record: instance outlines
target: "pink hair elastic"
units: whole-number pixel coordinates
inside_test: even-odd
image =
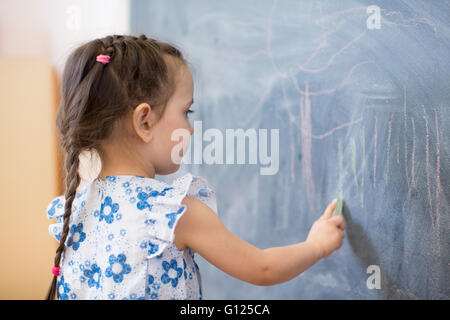
[[[53,266],[52,268],[52,272],[55,276],[59,276],[60,271],[60,267]]]
[[[101,64],[105,64],[109,63],[110,57],[111,56],[100,54],[96,57],[96,61],[99,62],[103,63]]]

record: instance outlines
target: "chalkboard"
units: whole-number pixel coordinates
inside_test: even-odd
[[[206,299],[450,299],[449,191],[450,45],[450,1],[359,1],[355,0],[327,1],[195,1],[155,1],[131,1],[131,32],[171,41],[179,46],[191,64],[195,85],[193,121],[202,121],[203,130],[216,128],[225,134],[225,129],[279,129],[279,166],[276,174],[261,175],[262,164],[183,164],[180,172],[188,171],[205,177],[216,192],[220,219],[233,233],[261,249],[305,241],[311,226],[332,199],[339,197],[345,200],[343,214],[347,227],[342,248],[289,282],[267,287],[251,285],[228,276],[197,255]]]

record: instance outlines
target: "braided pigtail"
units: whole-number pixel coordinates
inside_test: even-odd
[[[90,128],[83,124],[88,113],[92,102],[92,92],[97,90],[104,71],[104,65],[95,61],[86,60],[85,65],[81,67],[83,73],[75,72],[74,68],[80,68],[80,62],[83,58],[79,51],[75,51],[73,55],[70,57],[63,74],[62,100],[57,117],[57,128],[60,134],[62,150],[65,150],[65,205],[63,219],[63,226],[61,236],[54,260],[54,265],[52,270],[54,275],[49,289],[46,296],[46,300],[53,300],[57,291],[57,279],[59,273],[62,256],[66,247],[65,244],[70,228],[70,219],[72,212],[72,205],[81,179],[78,172],[79,166],[79,156],[83,149],[88,149],[94,145],[89,136]],[[83,48],[84,55],[89,48]],[[73,83],[78,83],[74,87]],[[110,51],[104,50],[106,52],[111,53]]]
[[[65,196],[66,200],[65,205],[63,219],[63,226],[59,246],[56,251],[56,255],[54,261],[54,267],[59,269],[61,258],[65,248],[65,242],[69,233],[70,219],[72,211],[72,204],[76,194],[76,191],[81,180],[78,172],[80,151],[73,145],[68,153],[65,160],[66,179],[66,189]],[[54,299],[57,288],[57,275],[54,274],[46,299],[50,300]]]

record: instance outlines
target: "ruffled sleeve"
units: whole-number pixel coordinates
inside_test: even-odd
[[[53,236],[58,242],[61,237],[61,233],[63,225],[63,220],[65,200],[65,197],[62,195],[55,198],[51,201],[47,207],[46,213],[49,220],[56,218],[57,223],[51,224],[48,229],[51,236]]]
[[[61,196],[56,197],[48,204],[46,212],[47,218],[51,220],[56,218],[56,223],[50,225],[48,229],[51,236],[53,236],[58,242],[60,239],[63,226],[63,221],[65,202],[66,200],[64,195],[59,195]],[[74,200],[72,204],[72,212],[70,220],[72,222],[74,214],[78,212],[85,204],[84,197],[89,189],[86,187],[81,190],[77,192]]]
[[[160,193],[164,192],[163,197],[155,197],[154,202],[150,204],[151,210],[147,211],[148,218],[147,222],[149,234],[152,239],[150,246],[154,250],[149,250],[149,258],[159,255],[169,244],[173,243],[175,235],[174,231],[179,220],[186,211],[187,207],[181,204],[183,199],[186,195],[200,200],[206,204],[217,215],[217,205],[215,193],[210,187],[207,180],[199,176],[194,176],[188,173],[183,176],[175,180],[172,185],[163,189]]]

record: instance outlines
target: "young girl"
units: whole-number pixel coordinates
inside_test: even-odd
[[[65,194],[52,200],[47,209],[48,219],[57,218],[57,223],[50,225],[49,232],[60,242],[52,270],[54,276],[46,299],[53,299],[57,292],[57,299],[202,299],[201,278],[194,256],[195,251],[218,268],[232,276],[255,285],[267,286],[282,283],[295,277],[342,246],[344,222],[341,216],[331,217],[335,202],[329,205],[320,219],[313,224],[306,241],[297,244],[261,250],[232,234],[219,220],[215,195],[205,179],[187,173],[169,185],[154,178],[156,174],[165,175],[178,171],[179,165],[172,158],[171,152],[177,143],[170,138],[175,129],[188,130],[192,136],[193,129],[187,116],[193,101],[193,81],[188,65],[179,50],[167,43],[143,37],[113,35],[88,42],[75,50],[67,60],[62,81],[62,100],[57,117],[57,127],[65,157]],[[80,181],[78,170],[80,153],[85,150],[98,152],[103,165],[99,177],[77,192]]]

